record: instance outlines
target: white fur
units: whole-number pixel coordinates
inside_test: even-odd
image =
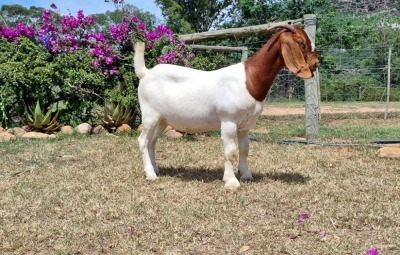
[[[190,133],[205,132],[220,129],[224,145],[225,169],[223,178],[226,188],[236,188],[240,186],[239,182],[235,176],[233,165],[236,153],[236,136],[239,140],[239,169],[242,179],[250,180],[254,178],[248,169],[247,158],[249,147],[248,133],[250,128],[254,126],[257,118],[262,113],[263,103],[255,100],[246,89],[244,64],[240,63],[214,71],[206,72],[178,66],[165,64],[160,64],[149,70],[144,66],[144,46],[141,42],[135,45],[135,72],[140,79],[138,91],[139,101],[142,113],[143,131],[138,139],[143,158],[144,168],[147,179],[153,180],[157,178],[158,170],[155,159],[154,149],[156,141],[168,124],[177,130]]]

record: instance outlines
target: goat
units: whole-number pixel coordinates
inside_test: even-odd
[[[252,174],[249,170],[247,160],[249,149],[249,141],[248,136],[250,128],[255,127],[256,120],[263,110],[263,102],[276,76],[282,68],[286,67],[298,76],[305,79],[312,78],[318,64],[318,57],[317,50],[304,30],[287,25],[283,25],[280,29],[265,45],[246,61],[213,71],[202,71],[184,67],[167,64],[160,64],[151,69],[146,69],[144,57],[145,46],[142,41],[135,44],[134,66],[136,75],[140,80],[138,90],[139,103],[141,109],[143,129],[138,139],[143,161],[146,179],[155,180],[159,171],[155,158],[155,145],[158,138],[168,125],[177,130],[189,133],[207,132],[220,129],[224,147],[224,173],[223,178],[225,188],[232,189],[238,188],[240,184],[234,173],[234,162],[237,156],[235,141],[238,137],[239,155],[239,171],[242,180],[253,180]]]

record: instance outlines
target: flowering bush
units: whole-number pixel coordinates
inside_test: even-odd
[[[18,42],[20,36],[25,36],[23,37],[31,38],[35,35],[35,31],[33,27],[29,27],[22,23],[16,23],[18,24],[14,28],[10,28],[6,26],[1,26],[0,24],[0,38],[5,38],[7,41],[12,42]]]
[[[109,27],[109,31],[98,32],[94,28],[95,20],[94,16],[86,16],[79,10],[76,16],[68,15],[60,17],[50,10],[43,10],[41,27],[28,26],[20,22],[13,28],[0,25],[0,46],[3,56],[11,56],[0,58],[0,67],[5,66],[0,72],[0,81],[4,85],[0,89],[0,105],[2,105],[0,115],[5,117],[0,120],[5,125],[10,123],[11,117],[23,115],[23,105],[31,105],[38,100],[48,104],[58,101],[65,101],[65,112],[71,116],[61,117],[61,121],[67,121],[73,125],[80,121],[87,121],[96,116],[92,111],[99,105],[103,105],[105,100],[117,101],[137,107],[137,91],[138,80],[135,76],[132,64],[134,43],[139,40],[145,42],[147,46],[146,57],[147,65],[151,67],[158,63],[168,63],[188,66],[190,61],[194,57],[192,53],[188,51],[184,43],[179,41],[172,31],[162,24],[153,29],[149,29],[134,15],[125,12],[121,22]],[[33,50],[31,55],[29,50],[21,55],[18,48],[13,46],[22,44]],[[42,70],[42,74],[35,78],[31,75],[33,70]],[[12,59],[12,65],[18,65],[19,69],[8,68]],[[51,8],[57,10],[56,6],[52,3]],[[13,76],[15,69],[19,74]],[[19,57],[15,59],[16,53]]]

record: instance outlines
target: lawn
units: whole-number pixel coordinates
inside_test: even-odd
[[[162,175],[156,182],[145,181],[136,135],[121,137],[99,136],[73,136],[44,141],[14,141],[0,144],[0,254],[324,254],[363,254],[372,247],[378,248],[380,254],[400,254],[400,183],[399,161],[377,157],[378,147],[367,142],[372,139],[400,138],[400,115],[392,115],[386,122],[376,114],[326,114],[321,122],[319,143],[343,142],[362,145],[352,146],[335,146],[305,145],[296,143],[285,145],[277,143],[282,139],[296,139],[304,135],[304,119],[300,116],[273,116],[261,118],[251,136],[249,163],[255,177],[255,182],[243,182],[237,191],[228,191],[223,188],[223,164],[222,143],[217,133],[210,135],[188,136],[177,140],[162,136],[157,145],[157,157]],[[296,224],[296,220],[304,213],[310,217]]]

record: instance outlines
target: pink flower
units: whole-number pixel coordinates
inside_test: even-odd
[[[119,71],[115,69],[111,69],[113,70],[110,70],[110,75],[118,75],[119,73]]]
[[[92,59],[92,65],[94,68],[98,68],[99,66],[99,61],[96,59]]]
[[[290,233],[289,238],[293,240],[297,238],[297,236],[293,234],[291,234]]]
[[[146,25],[143,23],[138,23],[137,26],[139,30],[145,31],[146,29]]]
[[[106,57],[106,64],[109,65],[113,63],[113,59],[110,57]]]
[[[51,8],[56,9],[57,9],[57,7],[53,2],[50,6]]]
[[[43,10],[42,15],[42,20],[44,24],[47,24],[51,22],[51,11],[49,10]]]
[[[138,16],[136,14],[132,16],[132,21],[136,23],[139,22]]]
[[[371,248],[370,249],[366,251],[367,252],[363,254],[368,255],[378,255],[378,249],[375,247]]]

